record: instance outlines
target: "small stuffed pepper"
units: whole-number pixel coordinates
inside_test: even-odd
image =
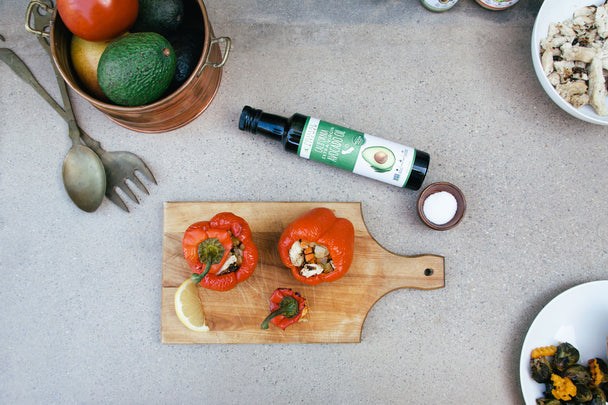
[[[272,311],[261,324],[261,329],[268,329],[269,325],[269,322],[284,330],[288,326],[297,322],[301,321],[307,312],[307,308],[305,300],[300,294],[288,288],[277,288],[270,298],[270,310]]]
[[[299,217],[284,230],[280,238],[278,247],[281,259],[285,266],[291,269],[293,276],[298,280],[310,285],[315,285],[325,282],[331,282],[337,280],[346,274],[353,260],[354,248],[354,228],[351,222],[344,218],[337,218],[331,209],[321,207],[313,209]]]
[[[188,227],[184,235],[182,247],[184,256],[193,273],[191,278],[202,287],[218,291],[226,291],[234,288],[237,284],[246,280],[251,276],[258,262],[258,249],[253,243],[250,227],[244,219],[228,212],[216,214],[211,220],[194,223]]]

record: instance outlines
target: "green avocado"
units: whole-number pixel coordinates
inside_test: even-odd
[[[111,101],[119,105],[132,107],[148,104],[160,98],[168,88],[174,76],[176,68],[176,57],[175,52],[168,40],[159,34],[151,32],[129,34],[114,41],[105,49],[99,61],[97,76],[99,85],[102,90]]]
[[[390,149],[380,146],[366,148],[362,153],[363,158],[368,162],[375,171],[380,172],[386,172],[392,169],[392,168],[395,163],[395,157],[393,153]]]

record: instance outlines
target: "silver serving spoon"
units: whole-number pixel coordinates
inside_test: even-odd
[[[65,113],[69,128],[69,135],[72,141],[72,146],[64,160],[62,170],[62,174],[64,186],[71,200],[81,209],[87,212],[93,212],[99,207],[104,197],[106,188],[106,176],[104,167],[98,155],[80,142],[80,131],[77,125],[66,88],[62,88],[61,93],[64,103]],[[0,51],[0,56],[9,66],[13,66],[19,61],[15,54],[3,47]]]
[[[106,180],[105,169],[99,156],[90,148],[82,144],[80,140],[81,132],[76,122],[67,89],[64,85],[60,90],[64,106],[65,114],[64,118],[68,123],[70,137],[72,141],[72,146],[65,158],[62,169],[62,174],[64,186],[71,200],[81,209],[87,212],[93,212],[101,205],[106,189]],[[33,1],[28,8],[26,29],[29,25],[30,9],[36,4],[40,4],[45,12],[49,11],[48,5]],[[19,59],[14,53],[10,55],[5,53],[2,58],[15,59]],[[51,15],[44,17],[37,12],[35,20],[40,21],[44,18],[48,19]],[[62,79],[59,72],[55,69],[56,79]],[[6,62],[11,66],[15,64]]]
[[[72,200],[79,208],[87,212],[94,212],[100,205],[104,197],[106,189],[106,176],[104,167],[98,155],[92,150],[80,142],[81,135],[75,119],[67,90],[64,86],[61,90],[64,107],[69,128],[69,135],[72,141],[72,146],[67,155],[63,163],[62,172],[65,189]]]

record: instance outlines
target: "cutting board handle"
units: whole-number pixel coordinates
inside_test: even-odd
[[[430,254],[408,256],[398,255],[387,250],[383,247],[367,232],[362,232],[357,236],[355,248],[358,254],[365,258],[366,262],[361,271],[374,294],[379,298],[389,292],[401,288],[413,288],[425,290],[443,288],[445,284],[444,269],[444,257]]]

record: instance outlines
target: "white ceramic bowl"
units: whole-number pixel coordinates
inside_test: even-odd
[[[523,395],[526,405],[536,405],[536,398],[542,397],[545,386],[536,382],[531,378],[530,363],[530,353],[534,348],[543,346],[556,345],[560,342],[567,342],[578,348],[580,355],[579,364],[585,364],[589,359],[597,357],[605,359],[607,355],[606,351],[605,336],[608,332],[608,280],[601,280],[578,285],[563,292],[550,301],[539,313],[529,328],[523,344],[520,359],[520,381]]]
[[[604,0],[544,0],[542,5],[539,11],[533,28],[531,42],[531,50],[533,63],[536,74],[542,86],[551,99],[562,109],[575,117],[590,123],[601,125],[608,125],[608,116],[599,116],[589,104],[577,109],[563,99],[554,88],[545,75],[542,68],[540,54],[540,41],[547,37],[548,29],[550,23],[563,21],[572,17],[574,11],[582,7],[593,5],[600,5],[604,3]]]

